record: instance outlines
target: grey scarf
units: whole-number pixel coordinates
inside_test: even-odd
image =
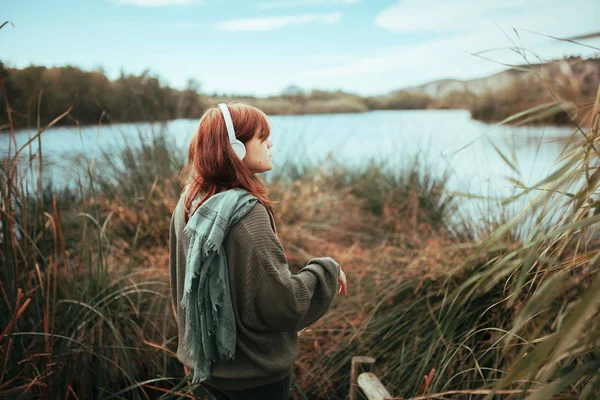
[[[236,325],[231,300],[227,261],[223,247],[223,242],[229,228],[241,220],[259,199],[242,189],[231,189],[224,192],[213,195],[198,208],[189,220],[183,231],[190,239],[186,265],[184,291],[181,304],[186,316],[184,339],[194,365],[194,374],[192,383],[198,383],[210,378],[212,363],[218,360],[233,359],[236,345]]]

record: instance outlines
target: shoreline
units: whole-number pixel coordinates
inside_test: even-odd
[[[470,110],[463,108],[414,108],[409,109],[375,109],[360,111],[346,111],[307,113],[268,113],[269,117],[275,116],[280,117],[292,116],[296,117],[301,116],[317,116],[334,115],[357,114],[365,114],[373,112],[410,112],[445,111],[452,112],[461,111],[470,113]],[[146,120],[115,122],[110,122],[106,121],[99,123],[80,124],[74,123],[68,123],[58,124],[52,127],[52,129],[67,129],[77,127],[84,128],[108,126],[114,127],[126,125],[149,124],[149,125],[160,124],[165,124],[179,120],[199,120],[201,116],[194,118],[177,118],[161,120]],[[539,127],[543,126],[552,127],[569,127],[576,128],[578,124],[572,123],[551,123],[541,120],[539,121],[533,121],[525,124],[513,123],[506,124],[506,126],[515,127]],[[483,123],[492,126],[502,121],[502,119],[494,120],[478,119],[474,118],[470,114],[470,118],[474,121]],[[37,128],[19,127],[15,127],[13,132],[18,133],[26,131],[37,132]],[[10,135],[10,129],[7,127],[0,130],[0,137],[6,134]]]

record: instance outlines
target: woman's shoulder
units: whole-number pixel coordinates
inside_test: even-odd
[[[256,224],[263,225],[265,224],[270,226],[270,220],[267,208],[265,206],[262,202],[258,200],[255,203],[244,217],[240,222],[246,225],[254,225]]]
[[[266,205],[259,200],[258,199],[250,210],[244,221],[246,227],[259,232],[263,232],[263,230],[268,230],[270,234],[278,235],[275,222],[275,219],[273,215],[266,206]]]
[[[236,248],[256,250],[258,248],[268,252],[274,249],[280,250],[281,248],[276,231],[273,225],[268,211],[265,205],[258,200],[248,212],[239,222],[232,226],[228,234],[228,243],[234,243]]]

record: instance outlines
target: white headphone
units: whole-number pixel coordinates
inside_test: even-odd
[[[246,153],[246,149],[243,143],[236,138],[233,124],[229,110],[225,103],[221,103],[217,105],[222,111],[231,145],[235,153],[241,161],[245,157]]]

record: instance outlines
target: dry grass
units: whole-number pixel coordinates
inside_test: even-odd
[[[597,312],[597,228],[598,158],[598,117],[592,131],[575,131],[564,163],[552,176],[524,192],[544,188],[528,212],[500,224],[481,242],[461,240],[448,225],[455,201],[443,193],[445,177],[435,178],[423,173],[417,161],[403,171],[390,171],[375,162],[363,169],[303,167],[300,175],[282,173],[270,183],[271,197],[277,201],[279,231],[292,269],[298,270],[312,256],[330,255],[339,260],[349,275],[349,296],[336,298],[330,312],[302,334],[293,393],[296,398],[343,398],[348,391],[350,357],[359,354],[377,357],[376,372],[394,394],[408,397],[428,393],[478,393],[493,398],[519,398],[520,392],[543,398],[596,395],[597,341],[600,328],[593,317]],[[47,187],[28,193],[14,158],[4,161],[2,188],[3,263],[1,292],[9,313],[2,314],[0,395],[7,397],[22,394],[43,397],[159,397],[194,393],[174,355],[176,331],[169,295],[165,231],[179,191],[175,176],[181,166],[181,153],[159,135],[139,146],[124,148],[119,155],[98,160],[103,176],[90,175],[88,184],[79,183],[80,195]],[[506,234],[534,216],[540,218],[539,209],[550,215],[561,209],[565,217],[549,229],[537,229],[535,224],[524,240]]]

